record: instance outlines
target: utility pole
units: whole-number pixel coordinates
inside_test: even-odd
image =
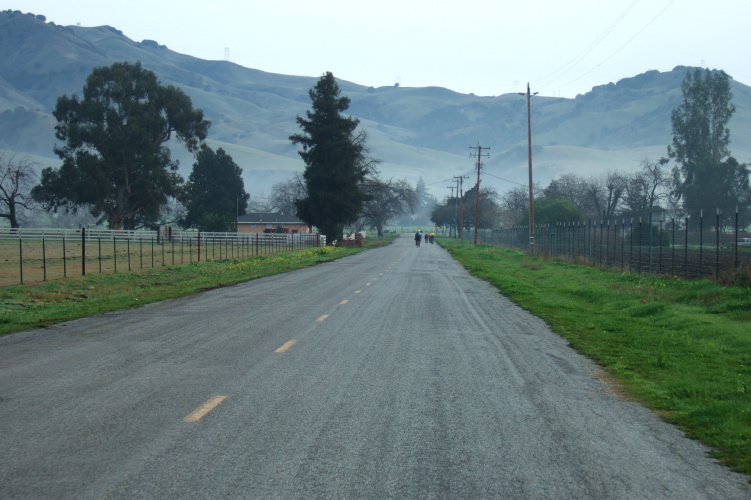
[[[468,178],[468,176],[454,176],[455,179],[457,179],[458,187],[457,187],[459,195],[459,225],[457,228],[459,235],[460,240],[464,240],[464,218],[463,195],[463,180]]]
[[[518,93],[521,95],[526,95],[527,99],[528,117],[528,159],[529,181],[529,229],[530,251],[531,256],[535,253],[535,239],[534,216],[533,176],[532,161],[532,146],[531,123],[531,95],[536,95],[539,93],[530,94],[530,87],[528,82],[526,94],[522,93]]]
[[[458,186],[448,186],[447,188],[451,189],[451,198],[454,198],[454,191],[455,187],[458,191]],[[450,223],[449,232],[449,236],[451,239],[451,225]],[[454,222],[454,225],[456,225],[456,218]],[[456,217],[456,214],[455,215]]]
[[[482,150],[489,150],[491,147],[484,147],[480,146],[478,141],[478,145],[474,147],[470,145],[470,149],[476,149],[476,152],[470,152],[470,159],[474,154],[477,159],[477,171],[476,194],[476,210],[475,217],[474,240],[474,244],[477,244],[478,237],[479,217],[480,195],[480,185],[481,157],[489,157],[489,153],[483,153]]]

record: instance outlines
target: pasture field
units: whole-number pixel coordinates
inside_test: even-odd
[[[314,235],[208,233],[184,232],[176,233],[174,237],[166,238],[153,232],[132,232],[96,231],[84,241],[81,236],[74,233],[45,230],[40,234],[33,234],[33,229],[17,234],[0,232],[0,286],[47,281],[85,275],[138,271],[190,264],[195,262],[211,260],[241,259],[319,245]]]
[[[529,255],[521,251],[439,238],[440,243],[473,274],[489,282],[517,304],[543,319],[575,349],[601,365],[612,378],[612,389],[623,397],[637,400],[683,430],[689,437],[701,440],[712,448],[715,457],[738,471],[751,475],[751,287],[727,287],[707,279],[686,280],[621,272]]]

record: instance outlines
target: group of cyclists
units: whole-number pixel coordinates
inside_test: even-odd
[[[415,242],[416,247],[419,248],[422,241],[424,237],[425,242],[433,244],[435,237],[435,233],[427,233],[423,236],[421,229],[418,229],[414,236]]]

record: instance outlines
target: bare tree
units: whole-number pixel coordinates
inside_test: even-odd
[[[304,178],[301,173],[295,173],[293,178],[287,181],[277,183],[272,186],[271,194],[269,198],[269,204],[271,211],[289,215],[295,215],[297,210],[296,206],[296,202],[306,197],[306,190]]]
[[[562,200],[569,201],[582,211],[586,211],[585,209],[590,203],[588,195],[588,182],[585,177],[575,174],[569,173],[561,176],[553,180],[543,191],[544,198],[551,201]]]
[[[611,172],[603,175],[593,176],[588,179],[586,187],[587,198],[593,211],[582,210],[586,215],[608,219],[613,219],[618,213],[626,187],[626,179],[619,173]]]
[[[500,205],[499,209],[502,216],[503,224],[507,225],[522,224],[524,220],[529,221],[529,191],[527,187],[519,185],[504,193],[500,198]],[[545,196],[545,192],[536,185],[534,189],[534,195],[535,201]]]
[[[36,182],[37,172],[39,165],[27,156],[20,156],[16,153],[0,153],[0,217],[7,219],[12,229],[20,227],[18,220],[20,211],[29,210],[35,205],[29,193]]]
[[[668,162],[665,158],[657,162],[650,162],[647,158],[641,161],[641,169],[630,176],[626,180],[623,202],[625,210],[624,214],[632,217],[646,214],[653,211],[657,208],[667,208],[661,206],[661,201],[666,201],[670,195],[671,179],[663,170],[663,165]]]
[[[415,189],[405,180],[395,180],[383,181],[376,176],[365,178],[360,188],[366,196],[358,223],[358,225],[375,227],[379,236],[383,236],[383,228],[387,221],[408,212],[414,212],[418,205],[418,199]]]

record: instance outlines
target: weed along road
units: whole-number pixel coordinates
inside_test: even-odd
[[[488,284],[472,277],[435,244],[415,248],[411,237],[401,237],[391,245],[319,266],[178,299],[0,338],[0,498],[665,498],[751,498],[748,480],[707,458],[705,449],[640,406],[618,397],[595,365],[575,353],[541,321],[510,303]]]

